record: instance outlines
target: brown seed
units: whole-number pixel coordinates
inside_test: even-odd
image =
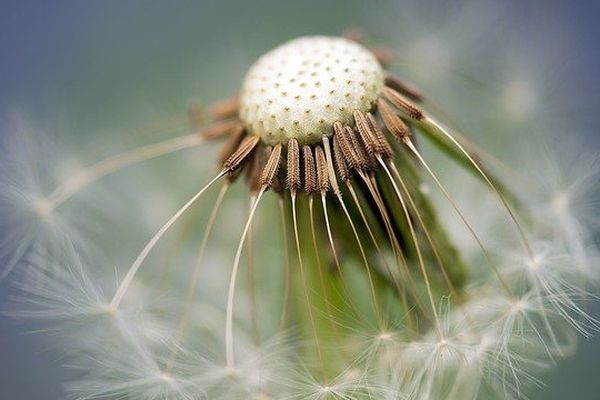
[[[350,169],[354,169],[358,168],[359,164],[358,156],[354,150],[351,142],[349,137],[348,128],[351,132],[351,128],[347,127],[342,127],[344,128],[336,132],[335,138],[338,144],[343,157],[346,163]],[[335,148],[335,142],[334,145]]]
[[[273,147],[269,154],[267,162],[263,170],[261,175],[260,182],[261,187],[270,187],[280,167],[281,156],[282,150],[282,144],[278,144]]]
[[[223,168],[228,174],[232,174],[241,164],[255,148],[259,142],[260,138],[257,136],[247,136],[240,144],[237,149],[223,164]]]
[[[409,129],[405,123],[397,116],[394,110],[383,98],[379,98],[377,102],[378,106],[378,110],[381,117],[386,127],[392,135],[396,138],[400,140],[404,140],[409,137],[411,133]]]
[[[360,137],[365,146],[366,152],[374,157],[377,153],[377,147],[375,139],[372,134],[368,123],[366,118],[362,112],[356,110],[354,113],[354,118],[356,127]]]
[[[424,113],[417,107],[410,103],[406,100],[395,90],[389,87],[384,87],[383,92],[384,96],[397,108],[407,115],[409,117],[416,120],[422,120],[424,117]]]
[[[333,127],[335,135],[337,135],[343,132],[344,128],[343,124],[339,121],[337,121],[333,123]]]
[[[393,155],[393,151],[387,140],[384,135],[379,125],[371,113],[366,114],[367,121],[373,137],[375,139],[376,149],[377,153],[384,159],[390,159]]]
[[[303,151],[304,177],[304,182],[305,184],[304,189],[306,193],[311,194],[317,190],[317,178],[315,164],[314,156],[311,147],[305,144],[302,149]]]
[[[363,142],[359,138],[360,135],[354,130],[349,127],[347,127],[348,136],[350,139],[353,148],[358,158],[359,164],[359,170],[363,171],[368,172],[372,171],[376,169],[377,165],[375,158],[369,153],[365,147]]]
[[[329,189],[329,184],[330,186],[327,164],[326,158],[323,150],[321,146],[317,146],[315,149],[316,166],[317,182],[317,186],[321,193],[326,193]]]
[[[419,102],[423,101],[424,96],[421,91],[411,84],[406,82],[402,80],[398,77],[388,72],[387,72],[384,80],[384,84],[394,90],[414,101]]]
[[[301,188],[300,167],[300,155],[298,142],[295,138],[291,138],[288,143],[287,160],[287,186],[292,192],[296,192]]]
[[[333,147],[334,159],[336,167],[337,172],[343,182],[347,182],[351,179],[351,175],[345,160],[339,141],[339,136],[334,134],[333,141]]]

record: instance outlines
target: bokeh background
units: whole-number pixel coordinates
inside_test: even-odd
[[[582,143],[593,153],[600,153],[600,27],[597,21],[600,5],[597,1],[537,0],[526,1],[506,0],[472,2],[323,0],[199,1],[170,0],[41,1],[0,0],[0,122],[3,133],[15,115],[30,119],[35,126],[67,139],[70,147],[94,153],[95,146],[110,148],[103,139],[119,138],[122,143],[145,142],[144,136],[166,121],[185,118],[185,111],[191,101],[206,104],[235,92],[247,67],[258,55],[286,39],[307,34],[338,34],[348,27],[363,27],[374,41],[402,48],[434,45],[430,38],[442,32],[454,45],[446,50],[456,76],[464,76],[481,68],[491,72],[490,79],[501,81],[502,64],[522,67],[534,81],[542,84],[546,103],[560,108],[559,113],[570,115],[561,127],[565,134]],[[0,400],[65,399],[60,383],[63,377],[60,355],[50,350],[49,338],[29,332],[27,324],[0,316]],[[575,356],[563,362],[546,377],[547,386],[539,392],[539,399],[600,399],[600,338],[587,341],[582,340]],[[453,85],[417,74],[412,78],[431,92],[442,85]],[[0,282],[0,303],[5,304],[13,291],[8,280]],[[493,63],[496,46],[498,51],[498,69],[488,66]],[[592,305],[592,312],[599,316],[600,307]],[[439,100],[452,108],[451,98]],[[126,135],[142,136],[131,142]],[[512,54],[516,59],[506,60],[506,54]],[[478,61],[478,52],[487,56]],[[458,77],[456,87],[464,83]],[[441,60],[428,60],[434,65]],[[491,142],[503,140],[496,136]]]

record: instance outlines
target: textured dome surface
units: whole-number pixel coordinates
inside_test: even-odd
[[[333,132],[332,126],[334,122],[351,123],[353,110],[369,111],[383,88],[383,70],[372,53],[357,43],[341,38],[316,36],[296,39],[279,46],[262,56],[250,69],[244,81],[240,97],[240,117],[250,132],[259,136],[267,144],[286,144],[289,139],[296,138],[300,144],[313,144],[319,142],[323,136],[330,136]]]

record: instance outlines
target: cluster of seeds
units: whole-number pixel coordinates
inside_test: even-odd
[[[368,174],[378,168],[378,162],[392,159],[393,152],[382,129],[384,126],[396,139],[405,140],[410,136],[410,130],[397,114],[398,110],[410,119],[422,120],[425,115],[410,101],[421,101],[421,95],[407,84],[384,72],[377,57],[360,45],[347,39],[318,36],[296,39],[280,46],[260,58],[248,72],[240,97],[216,105],[211,111],[211,117],[226,121],[205,133],[208,137],[229,136],[218,159],[231,179],[237,177],[241,164],[247,164],[246,177],[251,191],[256,193],[262,188],[271,188],[280,193],[286,187],[294,194],[301,189],[307,193],[326,192],[331,188],[338,193],[336,177],[347,183],[355,170],[358,174]],[[279,168],[286,157],[287,161],[286,173],[280,179]]]
[[[114,337],[133,352],[122,357],[121,346],[96,356],[89,346],[74,351],[96,362],[86,398],[124,397],[131,398],[238,398],[451,399],[475,398],[483,382],[505,399],[512,392],[520,398],[520,376],[530,379],[528,363],[538,368],[565,349],[560,327],[565,321],[584,335],[600,329],[600,322],[586,315],[576,301],[588,294],[572,284],[572,266],[533,248],[504,195],[510,194],[479,162],[465,138],[457,138],[421,108],[422,96],[416,89],[383,70],[385,52],[370,51],[349,39],[306,36],[283,45],[261,57],[247,75],[240,96],[213,105],[208,112],[214,124],[195,133],[134,149],[94,164],[63,183],[34,206],[45,224],[54,210],[88,184],[129,165],[220,138],[226,139],[218,158],[221,170],[171,217],[144,246],[108,301],[75,262],[74,270],[43,267],[33,278],[50,282],[50,287],[28,287],[26,303],[41,306],[41,314],[78,321],[68,327],[99,323],[103,338]],[[314,335],[312,340],[297,342],[302,363],[312,381],[304,388],[289,388],[291,364],[278,365],[248,350],[248,340],[233,339],[238,323],[234,318],[236,288],[244,246],[251,250],[251,225],[261,199],[268,188],[277,194],[280,207],[285,258],[281,313],[276,334],[293,327],[302,336]],[[145,260],[164,235],[190,207],[220,180],[224,180],[207,223],[188,285],[176,330],[155,335],[129,316],[124,298]],[[194,313],[204,253],[219,210],[233,181],[244,174],[250,193],[250,210],[240,237],[230,273],[224,317],[224,361],[201,360],[206,369],[197,374],[178,360],[187,355],[185,337]],[[517,273],[499,269],[467,218],[413,142],[412,129],[427,136],[491,187],[517,228],[525,253],[517,262]],[[493,282],[467,288],[466,268],[422,187],[421,172],[431,178],[474,239],[486,260]],[[257,348],[288,358],[262,343],[255,319],[257,304],[251,304],[252,323]],[[293,231],[298,269],[292,268],[287,233]],[[46,229],[39,236],[44,242],[43,257],[32,257],[33,263],[48,259],[54,248],[47,247]],[[254,297],[252,255],[248,250],[249,294]],[[64,257],[62,225],[56,252]],[[441,310],[444,299],[453,300],[454,310]],[[378,392],[381,379],[392,378],[384,392]],[[365,343],[360,343],[363,322],[369,333]],[[541,350],[544,358],[527,360],[528,355]],[[23,243],[38,243],[37,231]],[[291,227],[287,222],[286,204],[291,210]],[[107,320],[116,331],[104,332]],[[294,295],[297,286],[305,297]],[[106,383],[100,389],[95,377]],[[360,263],[345,262],[352,257]],[[577,236],[574,247],[580,250]],[[356,330],[354,319],[362,326]]]

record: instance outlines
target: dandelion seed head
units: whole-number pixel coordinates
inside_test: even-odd
[[[344,124],[352,122],[353,112],[357,110],[368,112],[380,93],[383,86],[383,70],[373,54],[359,44],[342,38],[316,36],[296,39],[284,44],[265,54],[250,68],[243,85],[240,100],[240,117],[252,134],[258,135],[267,144],[286,144],[289,139],[296,138],[300,145],[317,143],[325,136],[331,136],[333,132],[332,123],[339,121]]]
[[[58,174],[60,209],[52,201],[52,192],[13,182],[9,194],[0,196],[26,208],[30,223],[24,235],[32,239],[40,221],[60,227],[60,212],[70,209],[67,200],[98,179],[138,162],[220,138],[227,139],[218,158],[220,172],[182,208],[173,207],[170,189],[139,186],[142,202],[135,207],[149,227],[160,227],[134,259],[115,270],[55,253],[23,251],[30,274],[18,285],[23,291],[21,316],[52,320],[50,328],[65,331],[67,360],[82,370],[71,387],[77,398],[186,399],[314,399],[459,400],[476,398],[483,384],[508,397],[520,397],[524,383],[539,384],[533,372],[572,352],[575,330],[587,337],[598,330],[600,323],[586,313],[580,302],[588,298],[579,265],[589,237],[574,210],[590,179],[568,180],[555,195],[545,198],[547,208],[519,224],[520,214],[534,203],[521,187],[512,193],[512,181],[498,179],[490,154],[437,119],[455,117],[440,106],[445,91],[457,105],[465,105],[460,85],[479,82],[458,64],[462,45],[453,36],[428,33],[403,42],[402,60],[427,82],[459,89],[423,94],[389,69],[394,66],[365,41],[319,36],[294,39],[265,54],[248,70],[239,95],[210,108],[210,126],[196,134],[135,149],[88,166],[75,165]],[[511,77],[493,99],[503,119],[517,121],[540,109],[538,87],[525,77]],[[251,209],[228,197],[222,206],[218,199],[200,245],[196,242],[202,217],[187,211],[222,183],[222,197],[241,175],[248,185]],[[425,136],[450,156],[431,161],[428,145],[419,145]],[[482,104],[469,114],[486,121],[490,111]],[[475,177],[471,181],[455,174],[458,162]],[[463,22],[474,20],[471,14],[458,22],[450,32],[463,33]],[[281,220],[266,212],[275,210],[273,199],[281,206]],[[526,248],[513,249],[520,238]],[[205,168],[211,157],[200,157]],[[108,275],[124,276],[117,283]]]
[[[563,249],[574,258],[573,266],[593,280],[598,277],[598,254],[594,242],[593,233],[600,224],[597,211],[599,195],[597,182],[600,175],[600,163],[597,155],[575,143],[558,138],[552,138],[552,143],[542,139],[535,143],[540,155],[539,159],[528,161],[525,165],[528,170],[528,177],[535,184],[536,191],[530,194],[531,208],[536,218],[537,229],[546,237],[555,240],[555,245]]]
[[[0,128],[0,150],[3,154],[0,158],[0,208],[3,212],[0,216],[0,278],[5,278],[18,266],[23,265],[29,253],[42,243],[50,253],[58,248],[63,240],[75,241],[77,230],[65,213],[56,212],[45,196],[46,190],[61,176],[56,166],[61,164],[62,158],[68,158],[66,152],[58,148],[50,139],[51,134],[41,135],[46,130],[36,129],[27,117],[20,115],[15,115],[5,120]]]

